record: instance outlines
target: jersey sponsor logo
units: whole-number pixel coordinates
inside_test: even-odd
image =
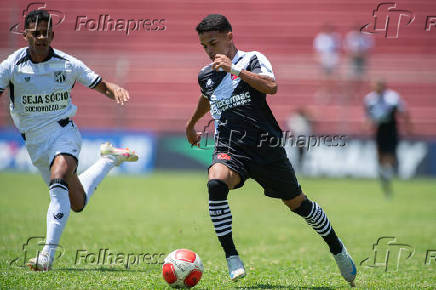
[[[54,74],[54,80],[59,83],[63,83],[66,79],[66,76],[65,71],[55,71]]]
[[[21,98],[21,102],[24,108],[24,112],[42,112],[62,110],[68,106],[70,95],[68,91],[55,92],[50,94],[42,95],[23,95]]]
[[[212,115],[226,111],[226,110],[237,106],[244,105],[250,102],[251,102],[251,97],[249,92],[245,92],[245,93],[238,94],[231,97],[227,99],[218,100],[214,102],[211,105],[211,111]],[[213,94],[210,100],[214,101],[214,96]]]
[[[225,153],[220,153],[218,154],[217,155],[217,159],[224,160],[231,160],[231,156]]]

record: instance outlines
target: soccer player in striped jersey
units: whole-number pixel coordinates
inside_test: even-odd
[[[36,10],[28,13],[25,19],[25,30],[23,34],[29,46],[17,50],[0,64],[0,96],[9,87],[11,117],[25,141],[26,147],[34,166],[38,168],[44,180],[49,187],[50,201],[46,219],[47,229],[45,246],[40,254],[27,263],[32,270],[49,270],[53,262],[56,249],[70,213],[70,208],[75,212],[81,212],[90,199],[97,186],[112,168],[126,161],[136,161],[138,157],[133,150],[115,148],[109,143],[103,144],[100,149],[101,158],[89,168],[78,176],[76,172],[81,145],[81,136],[75,124],[71,119],[75,115],[77,108],[72,104],[70,92],[76,81],[107,96],[121,105],[129,100],[129,94],[125,89],[104,80],[79,60],[50,46],[54,36],[50,14],[44,10]]]
[[[277,85],[271,64],[265,56],[257,51],[245,52],[236,48],[233,39],[232,28],[225,15],[213,14],[204,18],[196,28],[200,42],[212,62],[201,70],[198,77],[201,94],[195,111],[186,126],[187,139],[193,145],[198,145],[201,137],[195,130],[195,125],[209,110],[215,121],[215,149],[212,163],[208,170],[209,212],[217,236],[226,256],[230,278],[236,280],[245,276],[245,269],[232,238],[232,216],[227,199],[229,190],[241,187],[246,179],[252,178],[264,188],[265,195],[281,199],[290,210],[304,218],[307,222],[327,243],[345,280],[352,284],[356,275],[356,268],[344,245],[337,236],[322,208],[303,193],[283,147],[277,145],[283,134],[266,101],[266,95],[277,93]]]
[[[393,193],[392,185],[392,181],[394,174],[394,168],[397,160],[396,151],[400,136],[398,129],[397,119],[401,118],[404,123],[407,134],[412,134],[412,125],[410,121],[410,117],[403,100],[398,93],[391,89],[387,88],[385,80],[377,80],[374,85],[374,91],[365,96],[365,110],[372,129],[374,130],[378,161],[378,170],[382,188],[386,197],[391,198]]]

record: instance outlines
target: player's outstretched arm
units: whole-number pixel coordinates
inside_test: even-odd
[[[196,109],[193,114],[191,118],[188,121],[186,125],[186,135],[188,142],[192,145],[198,145],[200,141],[201,137],[201,133],[197,133],[195,130],[195,125],[208,111],[209,113],[210,107],[209,100],[204,97],[205,96],[200,96]]]
[[[238,76],[252,87],[262,93],[267,94],[273,94],[277,93],[277,87],[278,87],[276,82],[273,78],[255,73],[250,71],[245,70],[241,70],[238,74]],[[218,71],[221,70],[233,73],[232,68],[232,63],[230,59],[226,55],[220,54],[216,54],[214,61],[211,68]]]
[[[123,105],[129,100],[129,94],[127,90],[118,86],[118,85],[113,83],[102,80],[94,89],[110,98],[110,99],[115,100],[118,104]]]

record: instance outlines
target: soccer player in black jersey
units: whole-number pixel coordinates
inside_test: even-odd
[[[326,214],[318,204],[308,199],[301,189],[291,165],[282,146],[274,146],[282,137],[282,132],[266,101],[266,94],[276,94],[277,86],[271,64],[265,56],[257,51],[245,52],[237,49],[233,41],[232,27],[224,15],[212,14],[204,18],[196,28],[200,42],[212,62],[201,70],[198,77],[201,93],[196,110],[186,125],[187,140],[193,145],[198,145],[201,137],[195,130],[195,123],[209,111],[215,120],[215,149],[212,163],[209,169],[209,180],[207,184],[209,193],[209,212],[217,235],[226,255],[230,278],[236,280],[245,276],[245,270],[232,239],[232,217],[227,200],[228,190],[242,187],[246,178],[254,178],[264,189],[265,196],[280,198],[291,211],[303,217],[324,240],[328,245],[345,280],[352,284],[356,275],[356,269],[351,257],[331,226]]]
[[[396,149],[399,142],[400,136],[398,129],[397,119],[400,118],[403,120],[405,127],[407,133],[412,134],[412,125],[410,121],[410,117],[403,100],[397,92],[388,88],[384,80],[378,80],[374,86],[374,91],[365,96],[365,108],[369,121],[373,128],[375,137],[379,167],[378,169],[382,187],[386,197],[391,198],[393,193],[392,185],[392,181],[394,174],[394,167],[397,160],[396,155]]]

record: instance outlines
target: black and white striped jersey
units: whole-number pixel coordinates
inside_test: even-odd
[[[61,51],[51,48],[47,59],[39,63],[32,62],[28,48],[21,48],[16,51],[0,64],[0,92],[3,92],[8,86],[10,91],[10,112],[15,125],[22,134],[29,130],[41,128],[50,123],[75,115],[77,108],[71,101],[71,90],[77,80],[78,81],[89,88],[93,88],[101,81],[101,77],[91,70],[81,61]]]
[[[367,115],[373,122],[377,124],[377,134],[385,134],[391,136],[391,135],[398,136],[398,131],[396,117],[396,112],[405,112],[405,105],[402,99],[398,93],[390,89],[386,89],[383,93],[379,94],[374,91],[365,96],[365,107]]]
[[[212,63],[202,69],[198,76],[198,80],[202,95],[210,101],[210,112],[215,121],[215,134],[220,140],[231,139],[238,140],[246,145],[256,145],[261,133],[281,138],[282,132],[269,107],[266,100],[266,94],[260,92],[250,86],[239,77],[223,71],[216,71],[212,69]],[[247,52],[239,50],[231,62],[239,68],[262,75],[268,76],[275,79],[271,64],[265,56],[257,51]]]

